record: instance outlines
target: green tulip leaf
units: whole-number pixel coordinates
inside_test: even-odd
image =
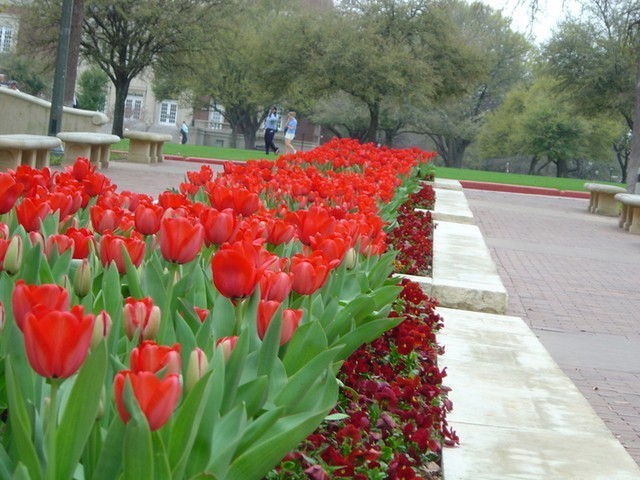
[[[126,427],[117,414],[111,423],[101,450],[92,480],[112,480],[119,477],[122,467],[123,445]]]
[[[294,335],[287,345],[287,350],[283,360],[284,365],[288,375],[292,375],[323,351],[327,350],[328,341],[322,328],[318,322],[312,322],[300,326],[296,331]]]
[[[315,410],[281,418],[265,431],[262,436],[249,446],[246,450],[238,451],[239,455],[233,460],[225,477],[228,480],[242,480],[261,479],[289,452],[293,449],[305,438],[314,431],[333,407],[337,398],[338,392],[337,384],[334,380],[326,385],[323,395],[318,399],[323,407]]]
[[[172,478],[170,465],[169,464],[167,452],[161,436],[160,432],[156,431],[151,433],[152,443],[152,448],[154,459],[154,469],[153,467],[154,478],[161,479],[168,479]]]
[[[11,478],[11,472],[17,472],[14,462],[6,451],[3,445],[0,445],[0,478],[5,479]],[[28,473],[24,465],[20,464],[23,474],[20,475],[27,475],[19,478],[29,478]]]
[[[18,384],[12,364],[11,356],[6,357],[7,392],[9,407],[11,414],[9,421],[12,436],[15,442],[17,451],[21,462],[27,469],[30,477],[34,480],[41,479],[42,475],[39,459],[35,447],[31,438],[31,424],[28,413],[25,407],[26,403]]]
[[[212,314],[213,320],[214,336],[217,338],[235,335],[235,309],[231,301],[227,298],[219,295],[214,304]]]
[[[130,295],[137,299],[143,298],[144,296],[141,286],[140,278],[139,273],[137,269],[133,264],[129,254],[126,248],[123,243],[121,246],[123,258],[125,266],[126,274],[129,290]]]
[[[289,408],[295,408],[296,403],[300,401],[300,397],[306,394],[312,384],[322,376],[324,371],[331,366],[333,360],[343,347],[337,346],[320,353],[312,359],[302,368],[295,373],[277,396],[275,400],[276,405],[289,406]]]
[[[251,448],[257,441],[261,437],[284,415],[284,407],[277,407],[267,411],[249,423],[238,446],[237,451],[239,454],[248,448]]]
[[[71,265],[73,249],[67,249],[55,262],[51,270],[53,278],[55,283],[60,284],[64,276],[68,274]]]
[[[223,415],[234,407],[236,394],[246,363],[249,352],[249,335],[246,328],[241,334],[225,366],[225,374],[224,397],[220,410]]]
[[[280,340],[282,324],[282,309],[280,306],[272,318],[261,344],[259,352],[257,367],[257,375],[264,375],[269,373],[273,368],[274,363],[278,356],[280,348]]]
[[[247,422],[247,415],[243,403],[238,403],[235,408],[222,417],[219,422],[215,425],[213,436],[213,443],[214,451],[205,471],[212,472],[224,478],[230,477],[222,475],[227,469],[242,438]]]
[[[269,379],[267,375],[263,375],[251,381],[239,386],[236,397],[235,403],[238,404],[244,403],[246,406],[247,415],[252,418],[263,406],[267,399],[269,391]]]
[[[89,355],[79,372],[71,392],[70,397],[62,414],[56,437],[56,444],[64,447],[64,454],[58,455],[56,462],[56,478],[71,478],[79,461],[96,419],[102,390],[107,369],[107,359],[106,342],[101,342],[95,351]]]
[[[176,416],[171,434],[169,445],[169,461],[172,471],[172,478],[183,478],[187,462],[198,431],[199,426],[207,404],[206,400],[213,384],[211,380],[212,372],[209,371],[197,382],[180,407]]]
[[[371,289],[375,290],[385,284],[394,269],[393,262],[396,256],[395,252],[389,251],[378,258],[378,260],[371,269],[369,273],[368,278]]]
[[[12,478],[12,480],[31,480],[31,476],[30,478],[28,470],[24,464],[20,463],[17,467],[12,477],[10,476],[6,476],[8,477],[3,476],[2,478]]]
[[[123,397],[125,406],[131,417],[126,425],[123,444],[124,454],[123,462],[124,470],[123,480],[137,480],[144,479],[153,480],[154,476],[154,459],[151,432],[147,421],[139,407],[134,395],[130,380],[127,378],[125,382]]]
[[[373,320],[364,324],[348,334],[340,338],[336,343],[341,344],[342,348],[341,352],[337,355],[336,360],[344,360],[348,357],[363,344],[373,341],[387,331],[400,324],[405,318],[398,317],[396,318],[386,318]]]

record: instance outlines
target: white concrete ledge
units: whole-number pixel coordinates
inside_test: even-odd
[[[508,294],[499,276],[489,250],[478,227],[474,225],[437,221],[434,229],[432,277],[433,281],[432,294],[439,302],[441,306],[466,310],[494,313],[505,313],[508,302]]]
[[[436,178],[435,180],[431,181],[423,181],[423,183],[430,185],[435,188],[449,190],[453,190],[462,191],[463,189],[461,183],[457,180]]]
[[[621,479],[640,479],[640,468],[611,433],[568,377],[563,373],[521,318],[441,308],[436,311],[443,317],[445,327],[439,335],[439,343],[445,346],[445,354],[439,358],[439,366],[447,368],[446,385],[453,388],[449,395],[454,407],[447,420],[461,438],[461,446],[443,450],[444,480],[547,479]]]
[[[60,132],[57,136],[65,143],[63,163],[70,165],[74,163],[78,157],[83,157],[89,159],[91,164],[95,165],[99,168],[106,168],[109,166],[111,145],[120,141],[120,137],[115,135],[90,132]]]
[[[434,188],[436,201],[433,213],[434,220],[473,224],[474,220],[473,214],[469,206],[463,191],[454,190],[448,189]]]

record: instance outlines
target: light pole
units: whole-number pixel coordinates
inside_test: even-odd
[[[60,132],[62,120],[67,63],[69,47],[70,30],[73,7],[73,0],[63,0],[59,37],[57,49],[55,74],[50,113],[48,136],[55,136]]]

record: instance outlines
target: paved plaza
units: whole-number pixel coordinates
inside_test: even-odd
[[[617,218],[587,213],[588,200],[582,199],[464,189],[467,200],[497,266],[500,275],[509,295],[508,315],[520,317],[527,323],[564,372],[576,385],[598,414],[635,460],[640,463],[640,237],[619,229]]]

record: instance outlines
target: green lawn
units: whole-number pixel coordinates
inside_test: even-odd
[[[165,154],[172,155],[178,155],[186,157],[192,157],[216,159],[229,160],[243,160],[267,158],[276,158],[273,154],[266,158],[264,151],[260,150],[250,150],[226,148],[206,146],[190,145],[184,145],[173,143],[165,143],[163,150]],[[113,145],[112,149],[119,151],[128,151],[129,139],[123,139],[118,143]]]
[[[487,182],[506,184],[552,188],[560,190],[584,191],[584,184],[587,180],[568,178],[561,178],[510,173],[485,171],[442,167],[436,167],[436,177],[441,178]],[[609,182],[601,182],[599,181],[595,183],[605,183],[626,187],[622,184]]]
[[[436,167],[436,176],[440,178],[477,181],[517,185],[550,188],[561,190],[584,191],[584,184],[586,180],[540,176],[485,171],[442,167]],[[182,145],[174,143],[165,143],[164,148],[164,154],[225,160],[244,160],[270,158],[275,159],[275,155],[266,156],[262,150],[250,150],[190,145]],[[113,150],[127,152],[129,140],[124,139],[113,146]],[[615,183],[610,184],[614,185],[625,186]],[[117,159],[117,153],[113,154]],[[609,183],[611,182],[597,182],[601,183]]]

